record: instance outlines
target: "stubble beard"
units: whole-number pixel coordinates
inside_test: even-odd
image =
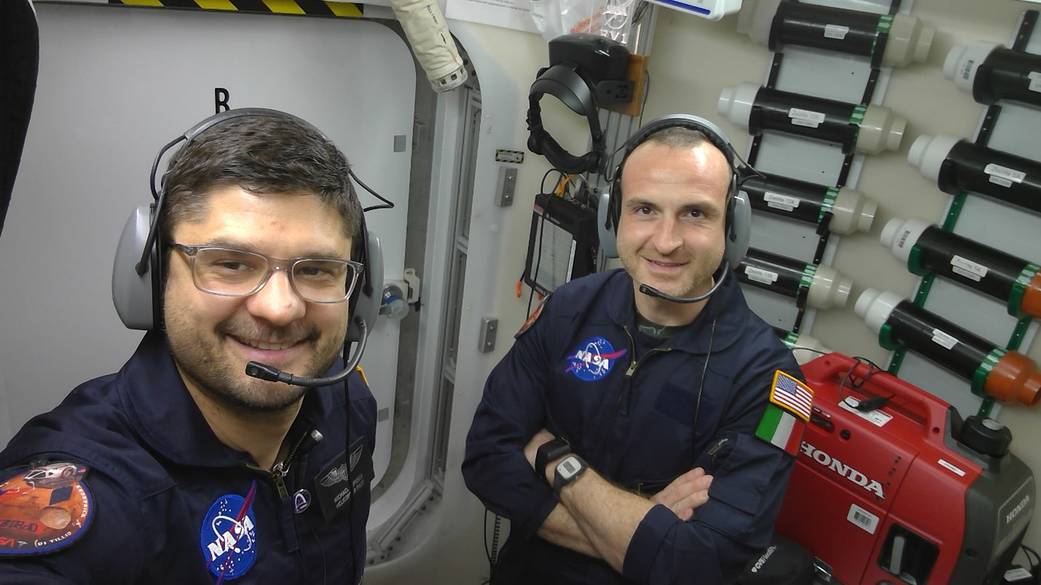
[[[247,377],[244,372],[245,363],[238,364],[224,346],[227,333],[234,330],[228,322],[220,323],[214,331],[204,336],[197,334],[180,334],[184,331],[192,332],[194,324],[186,323],[176,316],[168,315],[167,334],[173,356],[184,375],[188,377],[197,389],[212,400],[232,410],[243,412],[275,412],[283,410],[298,402],[307,391],[307,387],[268,381]],[[339,355],[339,344],[331,344],[327,337],[311,331],[305,342],[312,345],[312,357],[302,371],[294,371],[294,375],[311,377],[320,375],[330,368]]]
[[[690,276],[685,282],[677,280],[668,283],[669,286],[655,287],[664,292],[675,296],[686,297],[697,295],[709,290],[714,283],[714,276],[722,262],[722,256],[716,264],[717,268],[712,269],[698,266],[698,271]],[[620,260],[625,270],[637,284],[647,284],[654,287],[653,282],[641,280],[639,267],[643,260],[639,253],[634,251],[620,255]],[[690,263],[697,265],[698,258],[691,258]],[[667,290],[673,286],[678,287],[674,292]]]

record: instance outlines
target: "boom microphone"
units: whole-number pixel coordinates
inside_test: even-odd
[[[364,320],[358,318],[356,322],[361,330],[361,337],[354,352],[350,357],[348,364],[343,370],[331,376],[323,377],[317,377],[297,376],[259,362],[252,361],[248,362],[245,368],[246,375],[262,380],[282,382],[291,385],[302,386],[310,388],[332,385],[342,381],[357,367],[367,342],[368,328]]]
[[[646,284],[640,283],[639,290],[643,294],[664,300],[677,303],[694,303],[702,301],[706,299],[719,289],[726,279],[730,271],[730,265],[728,260],[724,260],[724,264],[721,268],[722,274],[708,291],[702,294],[688,297],[678,296],[668,294]]]

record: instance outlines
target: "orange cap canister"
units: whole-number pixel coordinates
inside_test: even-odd
[[[1035,270],[1033,277],[1026,282],[1023,288],[1022,297],[1019,308],[1022,313],[1035,318],[1041,318],[1041,273]]]
[[[1025,405],[1030,406],[1038,402],[1041,397],[1041,373],[1031,359],[1020,353],[1012,351],[1008,351],[995,362],[986,377],[983,390],[989,395],[1000,401],[1007,402],[1018,402]]]

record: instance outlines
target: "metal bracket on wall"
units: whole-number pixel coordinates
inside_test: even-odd
[[[498,319],[491,317],[485,317],[481,319],[480,328],[478,339],[478,351],[482,353],[488,353],[494,351],[496,342],[496,337],[498,325]]]

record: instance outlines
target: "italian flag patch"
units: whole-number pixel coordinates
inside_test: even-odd
[[[797,456],[805,423],[809,420],[812,408],[813,390],[797,379],[781,370],[775,371],[770,394],[770,402],[766,407],[755,433],[757,437],[795,456]]]

